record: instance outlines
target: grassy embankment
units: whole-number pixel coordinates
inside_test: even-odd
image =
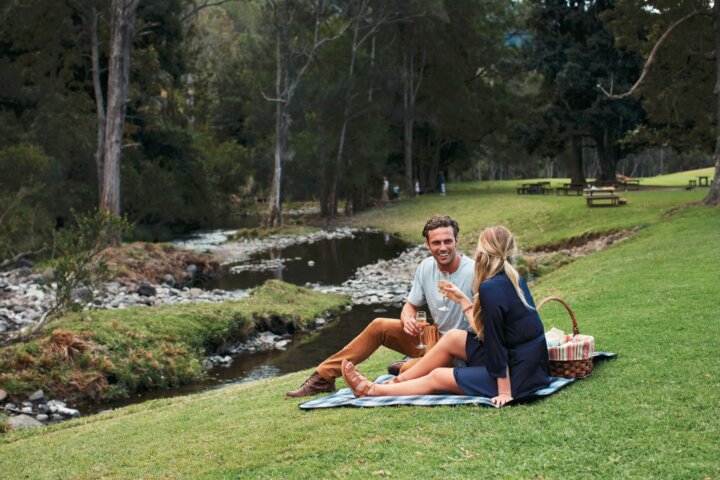
[[[26,395],[42,387],[54,397],[103,400],[121,397],[137,391],[168,388],[188,383],[202,376],[200,363],[203,357],[224,343],[243,340],[255,330],[269,330],[271,326],[276,330],[299,331],[319,315],[347,303],[348,298],[338,295],[327,295],[272,280],[254,291],[250,297],[236,301],[93,311],[69,314],[46,328],[46,334],[39,339],[0,350],[0,387],[11,394]]]
[[[542,401],[499,409],[470,407],[298,410],[298,400],[283,400],[284,391],[297,387],[310,370],[188,397],[160,400],[58,425],[45,430],[12,433],[0,439],[3,477],[11,478],[368,478],[385,476],[404,478],[719,478],[720,466],[717,455],[720,419],[720,308],[716,300],[720,278],[720,210],[697,206],[677,208],[680,204],[700,200],[703,192],[629,192],[627,208],[588,209],[580,198],[521,197],[500,186],[454,185],[447,197],[424,197],[364,217],[375,226],[400,231],[415,241],[425,218],[433,212],[451,212],[459,218],[469,246],[473,234],[485,225],[503,223],[518,231],[527,245],[548,242],[589,231],[645,225],[640,232],[627,241],[577,261],[543,277],[533,288],[536,299],[554,293],[568,300],[577,313],[582,331],[596,336],[598,349],[618,352],[618,359],[601,365],[590,378]],[[383,349],[362,365],[363,372],[378,375],[395,355]],[[546,326],[568,327],[569,321],[559,305],[542,312]]]

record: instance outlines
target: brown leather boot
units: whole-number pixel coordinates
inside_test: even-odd
[[[301,387],[296,390],[292,391],[286,393],[286,398],[302,397],[315,395],[321,393],[335,392],[335,383],[334,378],[331,382],[325,379],[316,371],[303,383]]]

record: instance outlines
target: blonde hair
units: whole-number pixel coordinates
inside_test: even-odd
[[[520,276],[516,269],[511,265],[510,261],[517,251],[514,237],[508,229],[502,226],[493,226],[483,230],[479,236],[475,256],[475,272],[473,284],[474,298],[472,326],[480,340],[484,339],[484,326],[479,295],[479,288],[481,284],[504,270],[506,274],[511,281],[520,299],[527,308],[534,309],[529,304],[520,286],[519,280]]]

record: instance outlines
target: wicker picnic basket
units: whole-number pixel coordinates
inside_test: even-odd
[[[540,301],[537,306],[538,311],[547,303],[551,301],[556,301],[562,304],[567,311],[572,321],[573,327],[573,334],[565,336],[568,342],[557,346],[552,346],[548,348],[550,360],[550,376],[570,378],[583,378],[588,376],[592,373],[593,367],[594,343],[594,338],[586,335],[580,335],[579,329],[575,315],[568,304],[563,300],[558,297],[549,296]]]

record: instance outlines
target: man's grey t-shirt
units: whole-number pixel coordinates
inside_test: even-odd
[[[436,261],[431,255],[421,262],[416,270],[412,288],[408,296],[408,301],[417,307],[421,307],[427,303],[429,312],[439,329],[441,334],[444,334],[452,328],[472,331],[458,303],[446,298],[439,293],[438,284],[442,277]],[[463,255],[457,270],[450,275],[449,280],[466,294],[473,301],[472,285],[474,273],[474,261]],[[443,304],[444,299],[449,311],[441,311],[437,309]]]

